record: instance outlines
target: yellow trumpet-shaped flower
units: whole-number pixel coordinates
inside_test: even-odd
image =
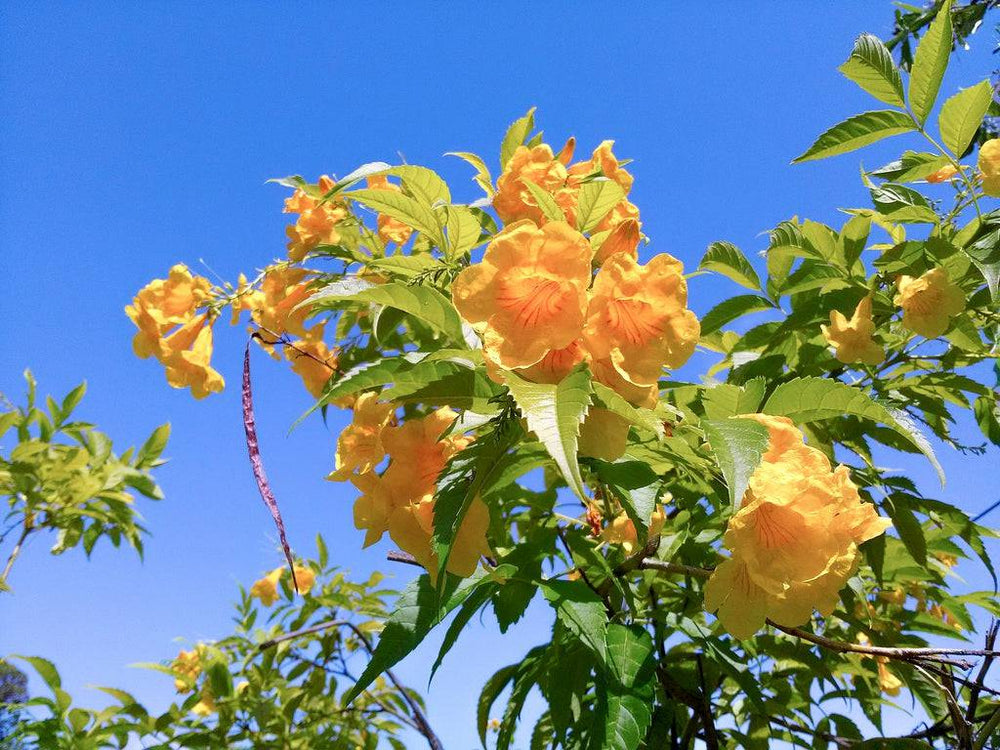
[[[986,195],[1000,198],[1000,139],[992,139],[987,141],[980,146],[978,158],[978,166],[981,173],[983,190]]]
[[[950,180],[958,174],[958,170],[953,165],[947,165],[925,177],[925,179],[928,183],[937,184]]]
[[[540,228],[525,220],[509,226],[495,236],[487,248],[482,262],[464,269],[455,280],[452,288],[453,300],[461,315],[483,335],[486,356],[505,369],[524,368],[538,363],[551,351],[565,348],[578,339],[582,331],[587,303],[587,288],[591,280],[590,245],[582,235],[564,222],[551,222]]]
[[[586,346],[595,361],[608,361],[621,378],[636,386],[655,386],[664,367],[678,368],[690,357],[699,339],[700,325],[693,312],[687,309],[687,287],[681,262],[666,254],[656,255],[646,266],[640,266],[634,258],[625,253],[616,253],[607,259],[596,276],[587,315],[585,334]],[[608,382],[608,386],[614,388],[616,383]]]
[[[580,456],[597,458],[607,461],[615,461],[625,453],[630,422],[612,411],[591,406],[581,426],[578,441],[578,452]]]
[[[337,354],[330,350],[323,339],[324,325],[319,323],[307,331],[305,336],[284,349],[284,356],[291,362],[292,370],[300,376],[308,392],[317,399],[323,392],[325,385],[337,369]]]
[[[872,299],[869,294],[859,302],[850,320],[837,310],[830,311],[830,326],[821,325],[822,332],[828,343],[835,348],[835,356],[838,361],[848,364],[859,362],[870,365],[880,364],[885,358],[884,349],[871,338],[875,328],[872,318]]]
[[[637,531],[634,524],[623,510],[605,528],[602,533],[602,538],[608,543],[620,545],[627,556],[631,555],[638,550],[638,540]],[[649,525],[648,538],[652,539],[658,536],[662,530],[667,516],[662,506],[657,506],[652,515]]]
[[[259,599],[262,605],[268,607],[275,603],[279,599],[278,588],[278,584],[284,571],[284,567],[278,567],[273,570],[264,577],[256,581],[251,587],[249,596]]]
[[[634,181],[633,176],[622,167],[612,151],[614,140],[606,140],[601,143],[593,153],[590,160],[578,162],[569,167],[567,171],[569,185],[579,185],[583,179],[593,174],[599,174],[619,184],[627,194],[630,190]]]
[[[594,261],[595,265],[601,265],[610,257],[617,253],[625,253],[634,258],[638,258],[638,247],[641,237],[639,220],[632,218],[627,218],[618,223],[595,250]]]
[[[310,592],[315,582],[316,577],[314,571],[310,568],[305,566],[293,565],[293,571],[294,577],[300,594],[304,596]]]
[[[385,457],[386,453],[382,443],[382,432],[392,421],[395,408],[391,403],[378,402],[378,393],[372,391],[360,395],[354,404],[352,423],[343,430],[338,439],[335,461],[335,470],[327,477],[333,481],[345,481],[355,474],[368,474]]]
[[[809,621],[814,609],[827,616],[834,610],[840,590],[857,567],[860,554],[857,545],[882,533],[891,523],[878,515],[873,505],[863,503],[845,465],[832,469],[823,452],[805,445],[802,433],[787,418],[756,414],[746,416],[768,427],[770,443],[759,467],[752,476],[740,510],[730,520],[723,542],[733,555],[716,568],[705,588],[705,609],[716,612],[723,627],[736,638],[750,638],[769,618],[784,626],[799,626]]]
[[[567,170],[564,164],[555,157],[548,144],[541,144],[534,147],[518,146],[497,182],[497,191],[493,199],[493,205],[504,224],[510,224],[526,218],[539,225],[546,223],[545,216],[526,182],[530,182],[553,196],[561,208],[572,208],[575,204],[575,190],[566,188]]]
[[[216,707],[213,696],[207,686],[204,687],[200,696],[200,700],[192,706],[191,711],[196,715],[202,717],[207,717],[216,711]]]
[[[965,298],[961,289],[950,281],[946,269],[937,266],[917,278],[904,275],[897,280],[898,292],[894,299],[894,303],[903,309],[902,325],[909,330],[927,338],[935,338],[942,335],[948,328],[951,317],[960,313],[965,309]]]
[[[441,439],[442,434],[459,415],[447,406],[436,410],[429,415],[418,419],[412,419],[399,426],[391,426],[384,429],[381,438],[391,463],[382,476],[396,499],[417,502],[434,493],[438,477],[450,456],[470,442],[469,438],[458,436]]]
[[[210,366],[213,349],[212,327],[204,313],[181,327],[163,341],[161,359],[164,363],[168,382],[173,388],[190,388],[194,398],[201,399],[214,392],[221,392],[224,387],[224,381],[221,375]]]

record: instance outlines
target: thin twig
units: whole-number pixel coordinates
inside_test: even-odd
[[[443,746],[431,727],[419,704],[394,674],[391,670],[386,670],[385,674],[400,694],[409,707],[418,730],[427,740],[431,750],[443,750]],[[358,626],[351,622],[344,620],[331,620],[301,630],[286,634],[262,643],[258,648],[261,652],[282,642],[335,627],[345,627],[351,630],[362,643],[369,654],[374,654],[374,649],[368,638]]]
[[[11,570],[22,548],[27,537],[37,528],[26,524],[23,529],[9,556],[2,574],[0,574],[0,584],[6,585],[7,580]]]

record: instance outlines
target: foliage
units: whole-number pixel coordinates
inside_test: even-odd
[[[163,496],[150,471],[163,463],[160,457],[169,437],[169,423],[156,429],[137,452],[131,448],[120,456],[114,454],[111,440],[91,424],[73,419],[73,413],[85,394],[86,384],[80,384],[60,401],[47,396],[43,407],[36,398],[36,383],[30,371],[26,371],[27,397],[24,406],[17,406],[4,399],[0,406],[0,438],[14,438],[13,446],[0,448],[0,496],[7,508],[2,539],[10,533],[18,534],[0,577],[0,591],[5,590],[11,569],[27,538],[46,531],[58,532],[52,553],[60,554],[81,544],[88,557],[100,538],[105,537],[117,548],[123,540],[142,555],[144,527],[136,510],[134,491],[156,501]]]
[[[137,325],[136,353],[161,360],[171,383],[200,397],[222,386],[210,363],[210,331],[224,308],[249,313],[258,344],[289,359],[322,410],[334,405],[353,409],[330,478],[356,487],[355,524],[370,545],[387,533],[404,552],[393,557],[427,569],[401,594],[364,673],[346,697],[364,705],[364,691],[454,611],[437,664],[476,614],[493,613],[502,631],[518,620],[539,592],[555,614],[551,637],[496,673],[483,689],[477,721],[483,742],[493,704],[508,692],[495,744],[508,749],[528,693],[538,687],[548,706],[533,730],[532,747],[768,747],[779,740],[803,747],[873,747],[847,713],[859,709],[881,733],[883,708],[905,689],[921,706],[928,720],[895,742],[984,748],[1000,720],[997,692],[986,684],[997,632],[983,634],[985,648],[922,649],[941,638],[976,641],[975,619],[1000,614],[995,591],[969,591],[952,571],[961,558],[976,558],[996,577],[983,540],[995,533],[882,463],[886,449],[923,455],[940,474],[933,441],[975,456],[999,442],[1000,214],[988,201],[1000,195],[1000,141],[986,141],[982,124],[995,107],[988,80],[944,98],[940,90],[955,38],[977,12],[944,1],[917,18],[901,15],[904,67],[875,35],[861,35],[840,71],[880,103],[827,129],[795,161],[820,160],[895,136],[912,139],[897,161],[861,174],[872,205],[847,208],[840,227],[794,217],[772,228],[759,265],[732,242],[712,242],[694,276],[666,253],[640,264],[641,212],[628,198],[634,180],[607,141],[574,163],[575,139],[556,151],[535,131],[534,109],[511,125],[502,141],[497,180],[482,157],[462,152],[485,198],[462,204],[438,175],[422,166],[368,163],[342,179],[287,177],[288,257],[235,284],[216,287],[182,269],[141,289],[128,312]],[[688,307],[688,279],[711,272],[748,290],[721,302],[699,322]],[[666,376],[686,363],[697,345],[715,359],[699,384]],[[984,442],[964,445],[952,432],[963,413],[981,426]],[[919,46],[909,55],[909,34],[919,32]],[[962,160],[980,143],[977,165]]]
[[[167,664],[144,664],[173,678],[179,699],[161,714],[153,714],[123,689],[99,688],[115,701],[100,711],[73,706],[72,697],[63,690],[56,667],[39,657],[21,657],[42,679],[52,695],[35,697],[22,703],[25,713],[12,738],[31,748],[121,748],[138,740],[146,748],[344,748],[375,748],[381,739],[397,750],[404,747],[398,736],[405,727],[429,734],[421,698],[390,674],[376,679],[348,706],[340,698],[371,650],[371,638],[381,630],[387,617],[386,599],[395,593],[380,586],[382,576],[376,573],[365,582],[353,582],[341,571],[327,564],[326,546],[319,537],[319,559],[300,563],[301,569],[317,576],[306,594],[296,594],[286,576],[281,582],[276,603],[264,604],[242,588],[235,608],[234,633],[218,641],[196,644]]]

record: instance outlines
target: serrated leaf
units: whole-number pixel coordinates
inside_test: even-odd
[[[462,604],[458,612],[447,630],[432,668],[428,680],[429,687],[437,670],[442,663],[444,658],[454,645],[462,631],[476,612],[489,601],[499,587],[495,584],[479,586]]]
[[[936,471],[943,486],[945,481],[944,473],[929,443],[907,414],[876,401],[864,391],[831,379],[815,377],[806,377],[789,381],[778,386],[767,400],[762,411],[769,414],[787,416],[795,422],[802,423],[851,415],[883,424],[895,431],[926,456]]]
[[[893,135],[916,130],[917,126],[906,113],[889,110],[878,110],[855,115],[828,129],[801,155],[793,160],[793,163],[825,158],[849,152]]]
[[[701,332],[702,338],[720,329],[725,325],[749,313],[770,309],[774,309],[774,305],[764,297],[752,295],[739,295],[725,300],[711,309],[701,320]]]
[[[951,18],[951,0],[945,0],[932,23],[919,42],[910,71],[910,77],[908,93],[910,106],[918,122],[923,125],[934,105],[950,56],[953,37]]]
[[[352,199],[378,212],[395,218],[423,233],[436,246],[443,249],[445,245],[442,226],[433,210],[429,204],[412,196],[407,195],[400,191],[377,189],[361,189],[343,193],[342,197]]]
[[[542,583],[541,587],[543,594],[555,610],[558,620],[593,653],[601,664],[605,664],[606,654],[605,630],[609,626],[603,600],[581,581],[550,580]]]
[[[61,679],[57,669],[54,664],[50,661],[41,657],[17,655],[16,654],[12,657],[28,662],[38,674],[49,688],[54,691],[61,687]]]
[[[558,384],[536,384],[523,379],[514,373],[504,373],[505,380],[516,403],[529,428],[544,446],[560,470],[569,487],[582,499],[586,497],[577,459],[579,430],[590,405],[592,392],[590,372],[582,366],[575,369]]]
[[[399,282],[391,282],[384,284],[353,284],[349,287],[334,283],[320,289],[308,300],[309,305],[318,308],[342,302],[354,302],[384,305],[398,309],[428,323],[446,335],[455,343],[461,346],[465,343],[461,319],[451,302],[439,292],[431,287],[412,285]]]
[[[400,595],[368,663],[355,684],[348,689],[343,698],[343,704],[348,705],[369,686],[381,674],[392,667],[413,650],[444,617],[473,593],[482,577],[481,573],[468,579],[462,580],[450,576],[444,581],[442,591],[438,592],[434,587],[428,575],[422,575],[408,585]]]
[[[576,219],[577,229],[582,232],[589,232],[597,226],[604,218],[626,195],[624,189],[615,182],[605,178],[599,178],[586,183],[580,187],[576,212]]]
[[[473,166],[476,169],[477,173],[473,180],[482,187],[490,198],[494,193],[491,174],[484,160],[476,154],[469,152],[446,152],[444,156],[454,156],[462,159]]]
[[[463,205],[451,205],[446,207],[447,218],[446,227],[448,238],[448,259],[454,259],[465,255],[478,244],[482,233],[482,227],[476,213],[468,207]]]
[[[637,625],[628,626],[615,623],[607,625],[607,690],[603,748],[614,750],[635,750],[640,747],[652,719],[654,696],[655,651],[652,637],[645,629]]]
[[[380,162],[370,162],[360,166],[344,177],[337,181],[334,187],[327,193],[325,197],[329,197],[342,191],[361,180],[374,175],[382,173],[392,167],[388,163]],[[280,184],[287,184],[283,182]]]
[[[406,278],[412,278],[421,273],[434,269],[443,269],[447,267],[438,259],[426,254],[416,255],[406,255],[398,254],[387,257],[372,259],[366,264],[371,268],[373,268]]]
[[[482,436],[468,447],[452,456],[438,480],[433,513],[433,530],[431,545],[438,559],[437,577],[439,581],[444,577],[453,544],[463,519],[469,508],[483,490],[502,472],[504,465],[502,458],[520,435],[520,429],[515,426],[507,426],[503,435],[493,433]]]
[[[748,486],[750,478],[759,465],[769,443],[769,433],[765,426],[753,420],[745,418],[732,418],[721,420],[704,420],[702,426],[715,455],[729,491],[730,499],[735,511],[739,509]]]
[[[873,202],[878,212],[895,222],[904,223],[938,223],[939,218],[926,199],[920,192],[905,186],[887,182],[870,190]]]
[[[921,525],[912,511],[903,501],[895,498],[883,505],[893,523],[895,529],[907,550],[916,562],[923,566],[927,564],[927,542]]]
[[[528,189],[542,213],[549,221],[565,221],[565,215],[556,202],[552,195],[539,186],[526,178],[521,180]]]
[[[739,248],[728,242],[720,241],[711,243],[699,265],[698,270],[709,270],[719,272],[742,286],[753,289],[760,290],[761,286],[758,275],[748,260]]]
[[[895,65],[890,52],[879,38],[867,33],[859,36],[849,59],[838,68],[840,72],[870,94],[882,102],[900,107],[904,107],[903,88],[900,72]]]
[[[906,150],[900,159],[867,173],[868,175],[898,183],[910,182],[923,179],[950,163],[949,157],[938,154]]]
[[[993,89],[989,80],[984,80],[974,86],[964,89],[947,100],[942,107],[939,117],[939,128],[944,145],[949,148],[956,158],[961,158],[971,142],[982,122],[993,98]]]
[[[526,115],[514,121],[508,129],[502,141],[501,148],[501,169],[505,168],[519,145],[523,145],[528,136],[534,128],[534,114],[536,107],[531,107]]]
[[[487,681],[481,691],[477,704],[477,727],[482,746],[486,748],[486,736],[489,720],[489,714],[496,700],[517,672],[520,664],[516,663],[502,668],[493,674]]]
[[[141,447],[136,457],[135,465],[140,468],[150,467],[156,464],[167,444],[171,431],[171,427],[170,423],[165,423],[154,430]]]
[[[435,172],[429,168],[415,165],[399,165],[386,170],[385,174],[399,177],[407,191],[415,197],[422,203],[433,206],[438,203],[451,204],[451,194],[446,182]]]

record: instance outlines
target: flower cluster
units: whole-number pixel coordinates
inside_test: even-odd
[[[298,188],[285,202],[284,212],[299,214],[296,223],[287,227],[286,232],[289,239],[288,248],[288,258],[295,262],[303,260],[307,254],[321,244],[336,244],[340,239],[340,224],[349,214],[347,207],[340,202],[313,197]],[[323,175],[318,182],[318,191],[321,196],[334,188],[334,182],[329,176]]]
[[[627,195],[633,185],[633,176],[622,167],[612,151],[613,141],[605,141],[594,151],[590,159],[570,165],[576,142],[571,138],[557,157],[547,144],[518,147],[498,179],[493,204],[495,210],[506,225],[525,219],[541,226],[549,221],[532,189],[547,193],[562,212],[566,222],[575,226],[582,185],[595,178],[611,179]],[[601,263],[614,253],[625,252],[635,257],[641,236],[638,208],[623,196],[599,221],[591,238],[596,262]]]
[[[658,379],[664,367],[678,368],[689,358],[700,336],[699,320],[687,307],[687,288],[681,263],[665,253],[656,256],[643,266],[628,252],[618,252],[607,258],[594,277],[592,270],[593,250],[585,237],[566,223],[552,221],[539,226],[527,218],[505,227],[489,244],[481,262],[462,270],[452,285],[453,300],[462,317],[482,335],[486,364],[493,378],[502,381],[501,371],[510,371],[535,382],[556,383],[580,362],[588,362],[594,378],[636,405],[650,406],[656,402]],[[618,417],[593,410],[581,440],[599,452],[591,454],[612,459],[617,457],[610,446],[623,447],[628,425]]]
[[[733,555],[717,567],[705,588],[705,609],[716,612],[723,627],[736,638],[749,638],[769,619],[783,626],[797,626],[808,622],[814,609],[828,617],[838,601],[838,593],[859,564],[858,544],[882,534],[891,523],[878,515],[873,505],[863,503],[845,465],[833,469],[823,452],[805,445],[803,434],[787,418],[756,414],[738,418],[754,419],[768,428],[770,439],[768,449],[751,479],[741,507],[730,521],[723,542]]]
[[[208,651],[204,645],[199,644],[189,651],[181,650],[170,667],[175,675],[175,689],[181,693],[193,691],[196,687],[196,681],[203,672]],[[206,684],[202,688],[199,699],[190,710],[195,714],[203,717],[209,715],[216,710],[214,699],[210,690]]]
[[[338,438],[335,470],[329,478],[338,481],[350,480],[362,494],[354,504],[355,527],[366,532],[365,547],[377,542],[386,531],[397,545],[430,571],[436,569],[437,558],[431,547],[431,541],[437,480],[448,459],[471,442],[471,438],[460,435],[441,437],[458,416],[449,408],[438,409],[426,416],[396,424],[393,405],[378,402],[376,392],[361,395],[355,404],[353,421]],[[478,498],[470,507],[457,534],[446,568],[461,577],[473,574],[481,556],[489,554],[490,550],[486,537],[489,515],[485,504]],[[380,474],[376,469],[387,457],[389,466]]]
[[[133,340],[134,353],[141,358],[154,357],[164,365],[168,383],[175,388],[190,388],[195,398],[200,399],[213,392],[220,392],[224,385],[223,377],[210,366],[213,348],[212,327],[214,320],[209,313],[199,311],[212,299],[212,286],[206,278],[193,276],[184,265],[175,265],[170,271],[167,279],[155,279],[137,293],[131,305],[125,308],[126,313],[139,330]]]

